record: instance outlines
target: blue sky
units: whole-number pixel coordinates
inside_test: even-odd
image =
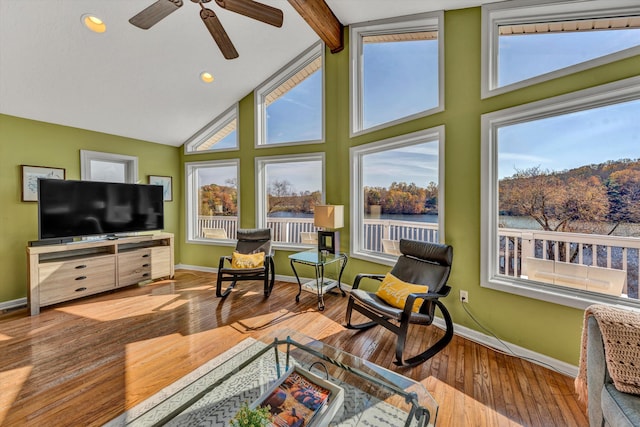
[[[585,111],[510,126],[499,129],[499,161],[498,170],[499,178],[512,176],[516,169],[520,170],[538,166],[551,171],[561,171],[585,165],[602,163],[608,160],[616,160],[624,158],[640,158],[640,100],[636,100]]]
[[[499,177],[512,176],[515,170],[539,166],[543,169],[558,171],[608,160],[640,157],[640,100],[564,116],[515,125],[500,130],[499,163]],[[398,43],[373,43],[365,45],[365,126],[371,126],[400,118],[435,106],[437,102],[437,41],[414,41]],[[619,50],[640,45],[640,30],[603,31],[500,37],[499,79],[504,84],[511,83]],[[316,140],[321,137],[320,118],[322,99],[320,95],[321,74],[317,72],[268,107],[268,141],[274,142]],[[395,150],[365,157],[364,185],[388,187],[394,181],[426,185],[431,181],[437,182],[437,144],[425,144],[412,148]],[[274,168],[270,177],[287,178],[297,191],[315,191],[321,176],[302,165],[290,164],[281,171]],[[326,173],[331,174],[331,165],[326,164]]]

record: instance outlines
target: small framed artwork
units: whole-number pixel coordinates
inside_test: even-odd
[[[154,185],[161,185],[163,188],[163,201],[172,201],[172,176],[166,176],[148,175],[149,184]]]
[[[21,165],[22,177],[21,201],[38,201],[38,178],[57,179],[65,180],[66,175],[66,169],[62,168],[44,167],[39,166]]]

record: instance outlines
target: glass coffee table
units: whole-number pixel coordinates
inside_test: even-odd
[[[278,330],[260,340],[256,340],[218,366],[203,374],[157,403],[144,405],[144,411],[139,411],[117,425],[144,426],[164,425],[177,426],[229,426],[232,419],[243,404],[251,404],[259,398],[292,366],[310,372],[343,390],[342,398],[336,402],[329,415],[323,419],[325,426],[435,426],[438,410],[438,405],[422,384],[369,362],[291,330]],[[307,427],[315,426],[313,421]]]

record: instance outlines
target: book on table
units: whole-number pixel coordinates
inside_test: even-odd
[[[344,393],[342,388],[312,373],[297,366],[293,366],[281,377],[254,403],[252,407],[264,407],[269,406],[271,415],[271,422],[273,427],[322,427],[327,425],[344,401]]]

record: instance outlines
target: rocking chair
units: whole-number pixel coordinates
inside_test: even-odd
[[[397,335],[395,365],[413,366],[423,363],[445,347],[453,337],[453,324],[450,314],[439,298],[448,296],[451,288],[446,284],[450,273],[454,249],[448,245],[438,244],[402,239],[399,244],[400,256],[390,273],[402,281],[412,284],[428,286],[428,293],[410,293],[407,297],[403,308],[395,308],[375,293],[359,289],[362,279],[374,279],[382,282],[384,275],[374,274],[358,274],[355,279],[347,306],[346,321],[348,328],[364,330],[380,324]],[[405,360],[403,353],[410,323],[428,326],[434,321],[435,307],[438,307],[446,324],[444,336],[424,352]],[[358,311],[372,321],[355,325],[351,323],[352,310]],[[417,312],[413,310],[417,298],[423,300]]]
[[[275,270],[272,251],[271,250],[271,229],[239,229],[237,232],[237,243],[235,251],[240,254],[245,255],[264,253],[264,264],[260,266],[249,268],[234,268],[232,261],[233,256],[224,256],[220,257],[216,287],[216,296],[224,298],[228,295],[235,286],[238,281],[245,280],[262,280],[264,284],[264,296],[268,298],[274,285],[275,277]],[[222,288],[222,283],[230,280],[231,284],[223,291]],[[225,268],[225,261],[232,266]]]

